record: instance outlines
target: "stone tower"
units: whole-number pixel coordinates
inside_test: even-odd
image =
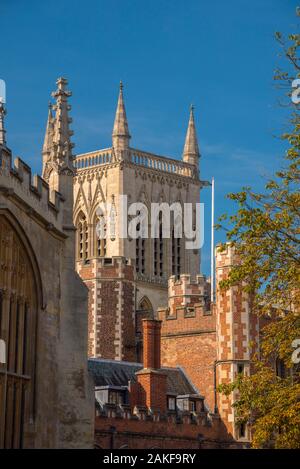
[[[246,375],[250,375],[250,362],[252,354],[257,351],[259,328],[258,316],[251,312],[251,302],[248,294],[239,286],[234,286],[225,291],[220,290],[219,285],[220,281],[226,279],[230,270],[231,266],[239,262],[234,250],[228,243],[225,251],[220,252],[218,248],[216,250],[216,277],[217,293],[216,297],[217,337],[217,355],[216,370],[217,384],[231,383],[239,373]],[[218,393],[218,410],[222,419],[226,425],[229,432],[237,439],[249,439],[248,429],[243,426],[238,426],[235,421],[234,409],[232,406],[236,398],[236,391],[229,396]],[[256,344],[253,349],[251,343]]]
[[[168,277],[186,272],[196,275],[200,268],[200,249],[185,249],[185,237],[179,238],[175,237],[173,213],[170,209],[171,229],[169,238],[161,237],[163,220],[159,220],[158,238],[151,238],[151,203],[171,205],[178,203],[184,212],[184,203],[191,203],[193,207],[193,227],[195,229],[196,203],[200,202],[200,190],[204,184],[199,178],[198,163],[199,153],[193,111],[191,113],[183,158],[178,160],[149,153],[130,146],[131,139],[124,100],[123,86],[121,82],[112,135],[112,147],[78,155],[75,160],[76,173],[74,179],[74,222],[77,229],[76,254],[77,260],[77,270],[91,290],[97,290],[96,283],[101,280],[92,276],[95,259],[105,258],[109,264],[113,258],[122,258],[133,265],[133,278],[127,280],[134,283],[134,300],[133,309],[130,313],[137,325],[137,336],[141,335],[140,318],[153,318],[157,308],[168,305]],[[125,218],[128,223],[132,217],[126,211],[133,203],[141,203],[148,211],[148,238],[141,235],[135,240],[126,232],[124,236],[108,233],[108,219],[112,212],[116,230],[125,210]],[[90,305],[91,340],[96,340],[94,346],[90,347],[90,353],[98,353],[97,342],[101,336],[101,327],[96,333],[93,328],[97,321],[96,316],[102,316],[101,307],[91,300]],[[97,232],[99,226],[106,230],[104,238],[99,239]],[[105,352],[103,348],[99,356],[106,358]],[[90,265],[91,277],[87,277]],[[116,310],[111,316],[117,315]],[[136,342],[141,343],[140,337]]]

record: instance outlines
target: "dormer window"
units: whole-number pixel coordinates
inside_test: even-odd
[[[177,406],[179,410],[186,412],[203,412],[204,410],[204,406],[203,399],[201,396],[195,395],[183,395],[181,396],[177,396]]]
[[[168,410],[176,410],[176,398],[174,397],[168,396],[167,400],[168,406],[167,404]]]
[[[184,399],[182,403],[183,405],[183,410],[185,411],[189,411],[189,401],[188,399]]]
[[[127,387],[112,386],[108,385],[109,386],[97,386],[95,391],[96,401],[102,406],[107,404],[111,404],[118,405],[127,404]]]
[[[110,404],[114,404],[119,405],[124,403],[124,393],[120,391],[114,391],[110,390],[109,393],[108,397],[108,401]]]

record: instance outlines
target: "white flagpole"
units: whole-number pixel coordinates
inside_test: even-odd
[[[211,302],[215,301],[214,300],[214,177],[212,178],[211,189],[211,239]]]

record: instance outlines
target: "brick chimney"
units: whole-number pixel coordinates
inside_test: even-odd
[[[167,377],[161,369],[160,357],[161,355],[161,321],[153,319],[143,319],[143,356],[144,368],[140,371],[136,373],[137,380],[139,388],[139,405],[143,405],[155,411],[160,411],[160,413],[165,413],[167,404],[166,399],[166,385]]]
[[[153,319],[143,319],[143,359],[144,369],[160,369],[161,365],[161,325],[162,321],[157,320]]]

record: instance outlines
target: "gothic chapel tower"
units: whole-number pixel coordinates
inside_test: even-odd
[[[159,307],[166,305],[168,300],[168,278],[173,275],[178,276],[183,273],[197,274],[200,269],[200,249],[186,249],[184,237],[178,239],[174,232],[174,220],[171,213],[171,223],[170,238],[162,237],[162,216],[158,219],[159,226],[157,238],[151,238],[151,203],[171,205],[177,203],[184,211],[184,204],[189,201],[193,207],[193,228],[195,228],[196,212],[195,203],[200,201],[200,190],[203,184],[199,177],[199,152],[193,108],[191,110],[182,158],[178,159],[160,156],[131,146],[131,138],[125,105],[123,86],[121,82],[112,134],[112,147],[103,149],[99,149],[78,155],[75,160],[76,173],[74,179],[74,222],[77,229],[76,248],[77,270],[90,290],[89,319],[89,352],[91,356],[120,359],[137,360],[136,351],[141,333],[141,318],[146,317],[153,317]],[[143,237],[142,232],[136,240],[127,235],[122,237],[107,231],[104,239],[98,239],[96,230],[99,225],[107,229],[108,217],[112,213],[116,229],[125,210],[134,202],[143,204],[147,207],[146,224],[148,228],[148,236]],[[106,304],[103,294],[112,289]],[[125,212],[126,219],[130,222],[130,215]],[[124,196],[126,201],[122,204],[120,196]],[[110,265],[117,269],[113,275]],[[110,325],[106,343],[106,329]],[[111,282],[104,287],[103,281],[107,282]],[[110,301],[116,301],[114,308]]]

